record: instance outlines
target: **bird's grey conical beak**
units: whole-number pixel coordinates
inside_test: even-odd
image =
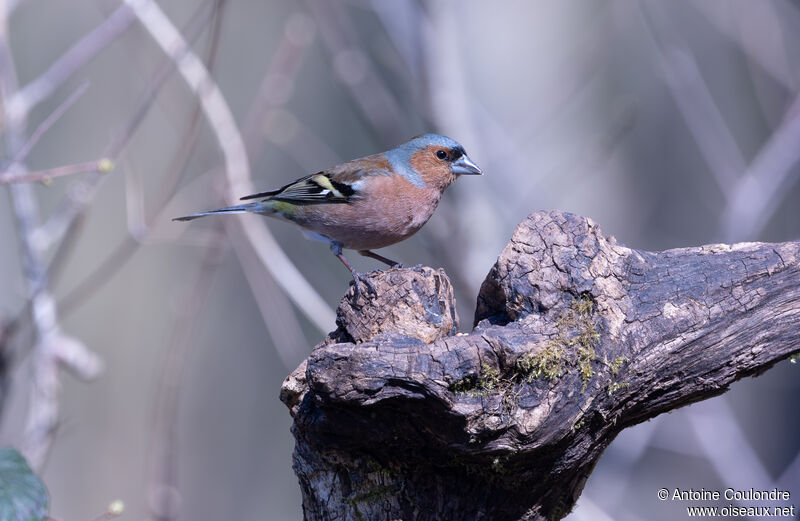
[[[457,175],[481,175],[483,174],[480,168],[470,160],[468,156],[465,154],[461,156],[451,164],[451,171]]]

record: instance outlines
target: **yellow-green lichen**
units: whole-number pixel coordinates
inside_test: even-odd
[[[596,358],[596,354],[593,348],[581,346],[578,350],[578,366],[582,381],[582,392],[586,390],[587,385],[591,378],[595,374],[591,364]]]
[[[551,380],[559,377],[565,372],[565,352],[560,342],[556,340],[547,341],[540,351],[526,353],[519,357],[516,363],[516,368],[529,384],[533,379],[544,378]]]
[[[371,488],[364,492],[346,499],[344,501],[354,509],[355,517],[358,521],[362,521],[364,517],[358,506],[360,504],[372,504],[384,501],[388,498],[393,490],[392,485],[380,485],[375,487]]]
[[[623,388],[629,387],[630,383],[628,382],[611,382],[607,387],[607,392],[610,397],[614,392],[615,392]]]
[[[599,342],[601,337],[598,326],[593,318],[594,303],[589,297],[583,297],[573,300],[568,309],[562,311],[556,323],[558,334],[546,343],[543,349],[522,355],[517,362],[517,370],[525,375],[528,382],[543,377],[550,380],[560,377],[566,372],[568,363],[577,366],[583,383],[582,392],[586,389],[587,384],[595,374],[593,363],[597,358],[594,348]],[[568,352],[574,352],[575,356],[568,356]]]
[[[616,358],[611,362],[607,364],[612,375],[616,376],[619,372],[624,364],[628,362],[629,360],[627,357],[621,356]]]
[[[481,367],[481,372],[477,377],[472,375],[465,377],[451,385],[450,390],[455,393],[460,394],[466,394],[472,397],[479,396],[486,396],[491,392],[499,388],[501,384],[500,371],[492,367],[484,362]]]
[[[549,339],[538,344],[515,361],[514,366],[504,373],[486,364],[482,364],[480,372],[465,377],[450,385],[450,390],[455,393],[475,397],[483,397],[492,394],[501,396],[503,408],[510,411],[522,390],[519,385],[522,381],[530,383],[537,379],[556,380],[575,367],[581,378],[583,393],[596,373],[597,356],[595,348],[599,343],[601,336],[595,315],[595,304],[589,297],[585,296],[573,300],[567,308],[561,311],[556,322],[557,333]],[[616,363],[621,366],[622,361],[618,359]]]

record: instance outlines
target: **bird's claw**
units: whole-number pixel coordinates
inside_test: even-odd
[[[373,295],[377,295],[377,290],[373,283],[362,275],[358,274],[354,274],[354,302],[358,300],[361,295],[361,291],[360,286],[362,282],[365,285],[369,292],[373,294]]]

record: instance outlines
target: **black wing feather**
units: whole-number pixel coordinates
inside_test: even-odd
[[[356,191],[348,184],[331,180],[330,176],[322,172],[299,179],[276,190],[257,193],[242,197],[241,200],[246,200],[260,198],[290,202],[296,204],[347,203]],[[331,187],[335,190],[338,194],[331,190]]]

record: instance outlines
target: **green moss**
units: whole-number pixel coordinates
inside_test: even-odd
[[[362,503],[371,504],[386,500],[390,495],[393,490],[391,485],[380,485],[370,489],[365,492],[346,499],[344,501],[354,509],[355,518],[360,521],[365,518],[357,506]]]
[[[629,386],[631,384],[628,382],[613,382],[608,385],[607,390],[608,395],[610,396],[615,392],[621,389]]]
[[[545,343],[544,347],[522,355],[516,362],[516,371],[522,375],[528,383],[537,378],[544,378],[551,380],[561,377],[568,369],[568,365],[577,366],[583,385],[582,392],[586,389],[588,383],[595,374],[593,363],[597,358],[594,348],[600,341],[601,335],[593,317],[594,303],[589,297],[581,297],[571,302],[569,308],[561,312],[556,322],[558,334]]]
[[[596,354],[593,348],[581,346],[578,350],[578,366],[581,377],[583,383],[582,388],[582,392],[586,390],[587,385],[591,378],[595,373],[592,367],[592,363],[596,358]]]
[[[616,376],[619,372],[623,365],[630,360],[626,357],[621,356],[614,359],[611,363],[607,363],[607,364],[612,375]]]
[[[515,365],[520,374],[530,383],[534,379],[543,377],[550,380],[560,377],[564,373],[566,364],[565,351],[560,342],[556,340],[549,340],[540,351],[526,353],[519,357]]]
[[[358,503],[366,503],[371,504],[386,499],[392,490],[392,485],[380,485],[370,489],[365,492],[344,500],[349,504],[353,506]]]
[[[451,391],[458,394],[466,394],[472,397],[479,396],[485,396],[489,394],[500,387],[502,383],[500,376],[500,371],[484,363],[481,367],[481,371],[478,376],[471,375],[461,379],[449,387]]]
[[[481,376],[478,380],[478,389],[488,392],[497,388],[500,382],[500,373],[499,369],[492,368],[488,364],[484,363],[482,366]]]
[[[523,382],[530,383],[537,379],[556,380],[575,367],[582,380],[582,393],[586,390],[589,383],[596,374],[597,355],[595,349],[601,339],[600,329],[595,314],[595,303],[586,295],[572,301],[568,307],[560,312],[556,321],[557,333],[551,338],[535,346],[532,350],[521,355],[516,361],[513,368],[507,370],[505,376],[498,370],[482,363],[480,372],[476,375],[470,375],[452,384],[449,389],[455,393],[468,395],[472,397],[493,395],[500,395],[504,409],[511,411],[517,397],[522,391],[519,384]],[[612,372],[616,373],[627,358],[618,358],[612,365]]]
[[[579,430],[581,428],[585,425],[585,421],[586,421],[584,417],[582,417],[574,423],[571,430],[575,431]]]

